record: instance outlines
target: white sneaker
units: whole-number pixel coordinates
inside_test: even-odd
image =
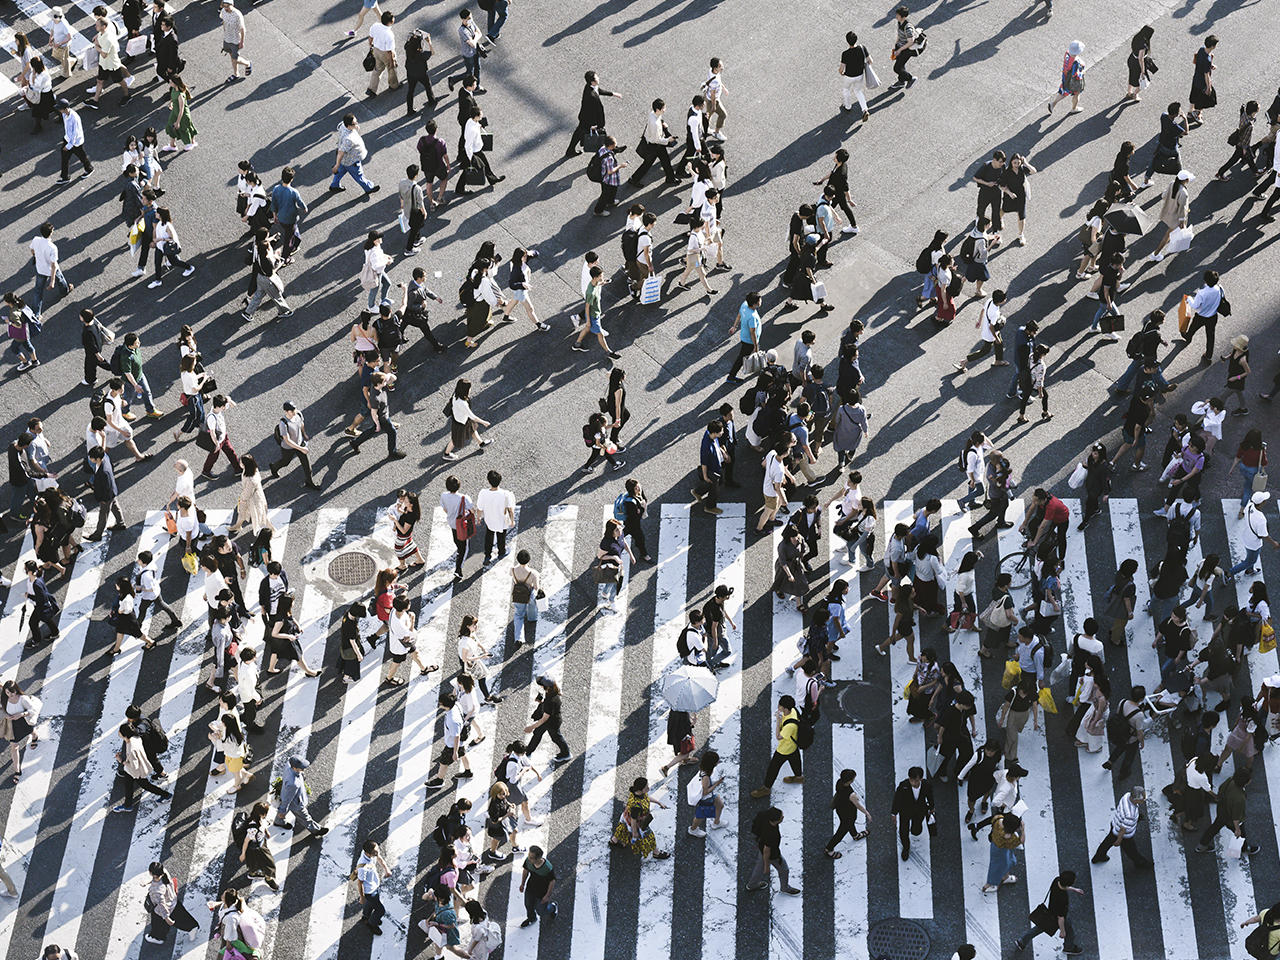
[[[853,235],[857,235],[860,229],[855,227],[846,225],[842,230],[842,234]]]
[[[131,274],[132,277],[139,277],[145,275],[145,270],[141,268],[136,268],[138,269],[133,270]]]
[[[1090,290],[1086,295],[1086,297],[1091,299],[1098,300],[1100,299],[1100,295],[1098,291]]]
[[[1123,292],[1130,288],[1131,284],[1129,283],[1120,283],[1117,287],[1118,292]]]
[[[1151,262],[1159,262],[1164,259],[1164,255],[1160,253],[1154,253],[1147,258]]]
[[[196,268],[194,265],[190,265],[185,268],[182,275],[185,277],[189,276],[195,272]]]
[[[537,827],[542,825],[542,821],[534,820],[523,819],[522,821],[525,826],[530,827]]]
[[[162,944],[166,941],[152,938],[148,933],[144,938],[148,943],[157,944]]]
[[[194,942],[198,938],[199,932],[199,928],[198,927],[189,931],[189,939]]]
[[[699,838],[705,838],[708,832],[704,829],[696,829],[691,826],[687,829],[687,833],[691,836]]]
[[[0,896],[11,899],[17,899],[19,894],[15,891],[6,890],[8,889],[0,891]]]
[[[148,288],[151,289],[157,288],[162,286],[162,281],[157,279],[158,280],[154,280],[148,284]]]
[[[721,132],[716,132],[711,134],[712,137],[721,142],[725,142],[728,137]]]

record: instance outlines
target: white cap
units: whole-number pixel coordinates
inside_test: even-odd
[[[62,18],[64,14],[63,8],[60,6],[53,6],[50,10],[52,16],[56,18]]]
[[[1267,491],[1259,491],[1252,494],[1251,503],[1255,505],[1260,505],[1266,502],[1270,497],[1270,493]]]
[[[1177,174],[1177,179],[1184,181],[1190,181],[1195,179],[1195,175],[1188,170],[1184,169]],[[224,0],[224,2],[230,2],[230,0]]]

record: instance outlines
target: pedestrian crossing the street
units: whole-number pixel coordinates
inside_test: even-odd
[[[1170,822],[1163,790],[1183,761],[1173,714],[1154,717],[1133,775],[1123,780],[1062,732],[1074,709],[1063,681],[1053,688],[1059,709],[1019,739],[1028,838],[1011,884],[984,895],[988,846],[968,836],[964,785],[936,781],[937,835],[916,838],[903,862],[888,810],[893,790],[937,735],[906,718],[903,689],[914,670],[902,641],[879,657],[873,647],[889,635],[892,607],[869,597],[884,567],[858,574],[826,516],[807,600],[816,607],[838,577],[848,581],[847,624],[801,784],[776,783],[767,800],[752,800],[772,751],[776,701],[803,688],[787,672],[809,620],[770,592],[780,529],[758,537],[743,504],[727,503],[714,520],[681,504],[656,506],[644,522],[657,564],[628,564],[612,608],[601,607],[590,567],[612,506],[558,504],[540,514],[519,510],[504,555],[486,566],[472,553],[456,581],[454,533],[438,508],[417,526],[425,567],[405,573],[421,659],[442,669],[421,676],[410,660],[406,686],[387,686],[379,642],[349,686],[337,679],[337,627],[348,600],[322,576],[333,556],[356,549],[389,559],[392,530],[385,510],[326,508],[304,517],[277,509],[272,550],[292,580],[303,657],[322,677],[308,678],[297,665],[268,676],[261,617],[250,622],[242,641],[261,654],[264,734],[251,737],[255,780],[234,794],[230,777],[212,774],[207,726],[215,717],[203,576],[187,576],[159,511],[84,548],[52,586],[62,606],[57,641],[28,649],[22,564],[35,553],[29,536],[22,545],[0,624],[0,669],[43,700],[39,747],[28,749],[3,822],[6,868],[19,888],[18,906],[0,912],[0,958],[34,957],[43,943],[74,944],[82,960],[210,957],[206,903],[234,885],[269,921],[264,955],[289,960],[414,957],[425,950],[423,877],[440,852],[428,835],[453,799],[470,799],[474,851],[485,849],[484,818],[493,770],[508,741],[524,738],[541,675],[561,683],[571,761],[555,766],[545,740],[531,758],[543,779],[525,782],[535,826],[520,822],[519,846],[540,845],[556,869],[557,918],[525,928],[519,853],[480,881],[475,895],[502,928],[507,959],[864,957],[869,930],[886,918],[914,919],[930,934],[936,956],[971,941],[983,956],[1005,956],[1059,870],[1074,869],[1085,894],[1072,900],[1072,919],[1086,955],[1117,960],[1246,957],[1240,923],[1280,897],[1275,871],[1280,762],[1262,752],[1249,791],[1248,837],[1262,852],[1241,860],[1194,850],[1199,837]],[[696,766],[672,766],[658,681],[679,663],[675,638],[719,583],[730,588],[732,663],[717,672],[717,700],[695,717],[696,750],[719,753],[725,827],[693,838],[687,790]],[[1133,557],[1145,572],[1165,553],[1164,525],[1131,499],[1113,498],[1085,531],[1077,530],[1083,504],[1071,499],[1060,619],[1052,634],[1055,656],[1096,611],[1120,559]],[[279,893],[247,877],[231,844],[231,816],[264,797],[292,754],[307,757],[310,810],[331,829],[324,837],[273,829]],[[427,789],[442,743],[439,697],[457,675],[457,625],[466,613],[478,617],[477,640],[493,652],[489,684],[505,701],[482,708],[468,757],[474,776]],[[150,548],[184,627],[149,650],[130,637],[115,658],[105,612],[115,567]],[[145,793],[132,813],[115,813],[117,728],[130,702],[159,717],[171,740],[164,759],[172,802]],[[998,730],[1003,662],[980,659],[975,631],[943,632],[940,620],[919,617],[916,645],[954,663],[978,705],[976,750]],[[144,943],[146,868],[158,858],[178,877],[202,935],[160,947]],[[972,543],[967,512],[943,500],[940,555],[952,580],[965,552],[979,549],[977,607],[984,608],[999,558],[1023,547],[1017,527]],[[1155,868],[1141,871],[1126,859],[1090,864],[1119,795],[1140,782],[1151,796],[1138,836]],[[1138,612],[1122,646],[1104,654],[1116,704],[1132,684],[1160,685],[1151,617]],[[640,775],[650,780],[657,847],[672,857],[643,859],[607,845],[629,786]],[[751,822],[769,804],[783,810],[782,851],[798,894],[744,889],[757,857]],[[350,874],[365,839],[377,839],[391,871],[381,890],[387,917],[380,937],[361,924]],[[514,644],[510,570],[521,548],[529,550],[547,598],[530,646]],[[1243,557],[1236,500],[1203,504],[1202,539],[1188,552],[1188,570],[1216,551],[1225,568]],[[846,767],[871,814],[866,840],[842,840],[836,861],[821,854],[834,827],[832,785]],[[1240,669],[1234,697],[1254,692],[1280,661],[1254,649]],[[1217,589],[1217,608],[1244,601],[1275,559],[1264,555],[1261,573]],[[916,503],[893,499],[882,504],[877,555],[895,523],[909,520]],[[1047,960],[1062,944],[1040,936],[1024,956]],[[254,609],[263,570],[252,567],[241,588]],[[1220,752],[1237,712],[1227,706],[1213,745]],[[1214,627],[1192,609],[1190,622],[1203,646]],[[210,526],[225,528],[232,511],[207,508]],[[1150,595],[1145,575],[1137,578],[1139,610]],[[1014,502],[1007,518],[1020,525],[1024,505]]]

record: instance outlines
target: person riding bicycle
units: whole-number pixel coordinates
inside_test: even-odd
[[[1056,535],[1056,544],[1059,561],[1065,563],[1066,545],[1066,538],[1070,515],[1067,507],[1060,499],[1047,493],[1043,488],[1036,488],[1032,494],[1033,512],[1019,529],[1025,536],[1029,536],[1028,549],[1036,549],[1052,531]],[[1034,528],[1034,536],[1028,533]]]

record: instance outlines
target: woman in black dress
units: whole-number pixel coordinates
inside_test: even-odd
[[[676,710],[670,710],[667,719],[666,741],[673,748],[674,758],[660,767],[662,775],[666,776],[671,767],[698,761],[693,754],[694,745],[692,740],[695,712]],[[683,749],[686,743],[688,737],[688,750]]]
[[[1137,102],[1141,100],[1140,91],[1142,78],[1149,78],[1153,66],[1149,61],[1151,50],[1151,44],[1154,28],[1149,25],[1140,29],[1131,40],[1131,52],[1128,58],[1128,84],[1125,99]]]
[[[1189,100],[1193,109],[1188,112],[1188,123],[1199,125],[1202,121],[1202,111],[1216,106],[1217,96],[1211,75],[1216,68],[1213,63],[1213,52],[1219,42],[1215,35],[1210,35],[1205,39],[1204,46],[1195,54],[1193,75]]]

